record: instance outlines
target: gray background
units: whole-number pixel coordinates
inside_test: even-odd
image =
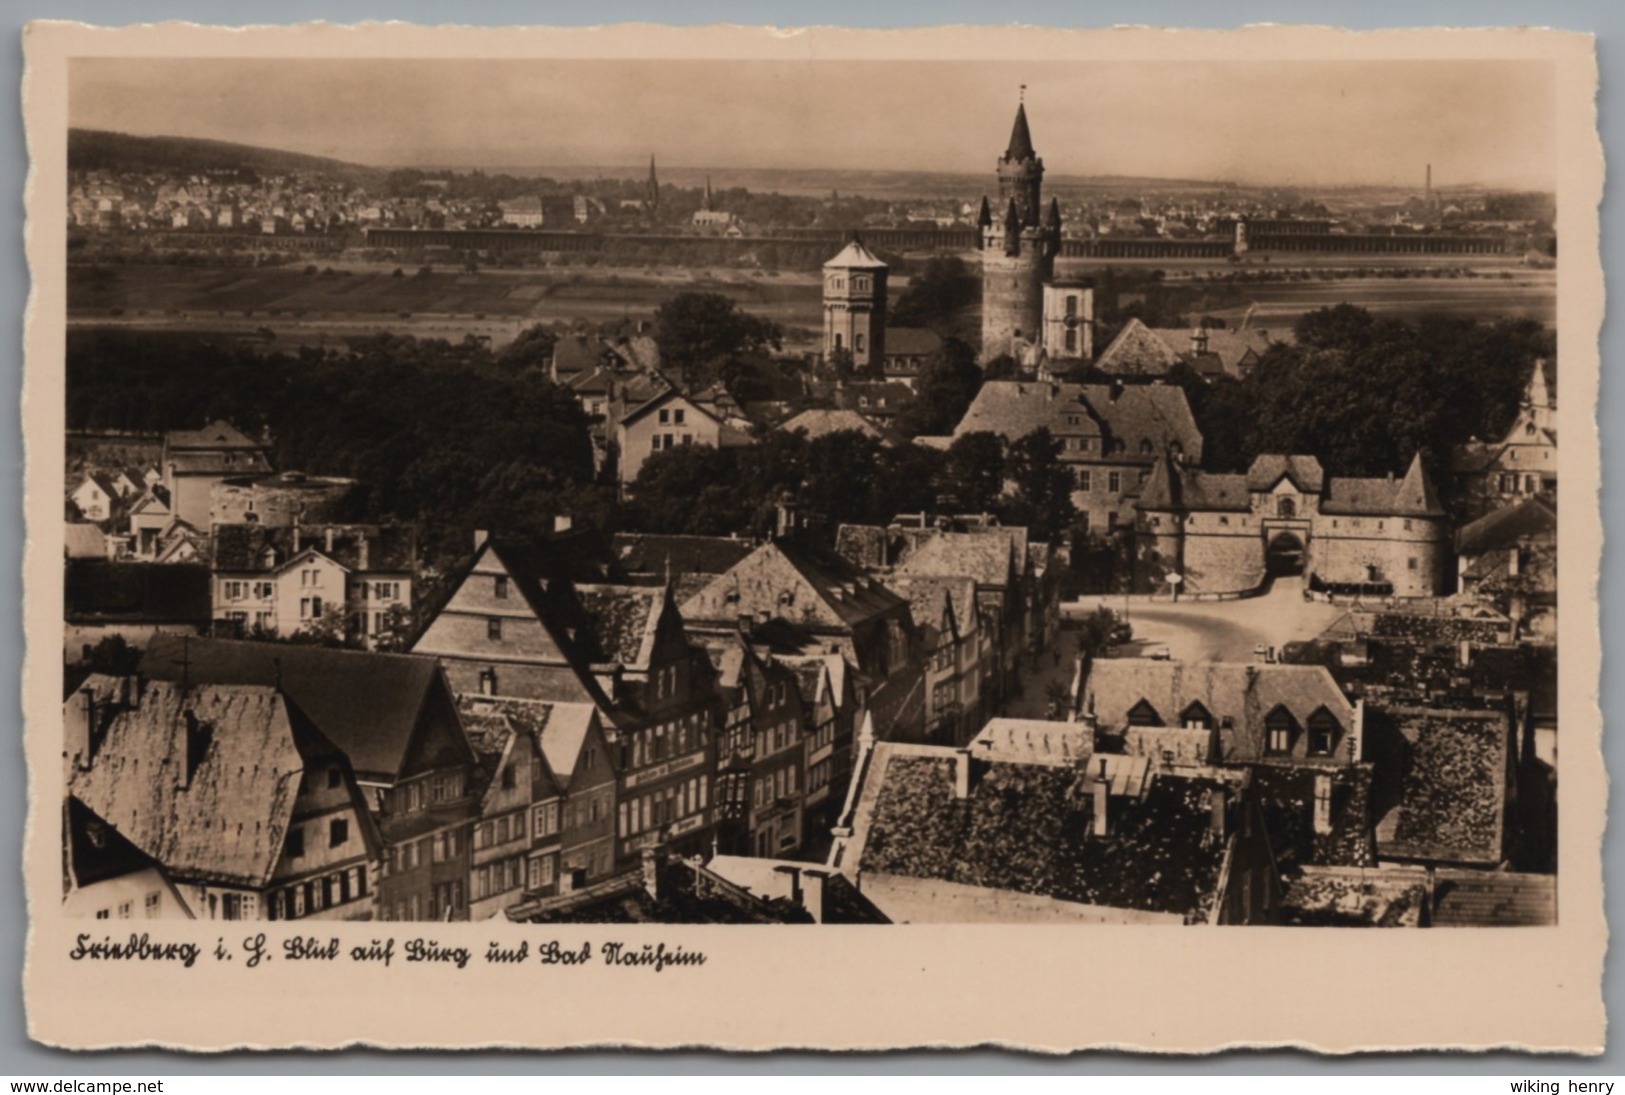
[[[381,0],[280,0],[275,4],[226,4],[196,0],[0,0],[9,52],[4,55],[6,110],[0,120],[0,191],[12,211],[0,265],[0,322],[10,345],[0,381],[0,407],[19,405],[23,311],[29,286],[21,238],[26,157],[20,109],[21,30],[30,18],[63,18],[107,25],[166,20],[219,24],[386,19],[431,23],[578,25],[624,22],[885,26],[1016,23],[1060,26],[1159,25],[1222,28],[1261,22],[1314,23],[1352,27],[1542,25],[1596,33],[1601,73],[1600,124],[1606,149],[1625,147],[1625,101],[1614,75],[1625,62],[1625,5],[1616,0],[1515,2],[1239,0],[1224,4],[1157,0],[1042,2],[928,0],[888,5],[853,0],[721,0],[669,6],[646,0],[597,0],[590,5],[499,0],[475,5]],[[0,992],[0,1075],[68,1077],[101,1074],[229,1075],[247,1073],[332,1074],[831,1073],[1030,1073],[1205,1074],[1299,1073],[1567,1075],[1625,1073],[1625,1047],[1617,1038],[1603,1058],[1533,1058],[1516,1055],[1375,1055],[1329,1060],[1302,1053],[1235,1053],[1188,1059],[1090,1053],[1058,1058],[992,1052],[937,1053],[728,1055],[700,1053],[266,1053],[203,1057],[150,1052],[65,1053],[36,1046],[27,1040],[20,995],[25,918],[20,855],[25,821],[26,788],[20,731],[0,757],[0,878],[0,986],[17,986]],[[20,729],[22,460],[19,420],[0,412],[0,512],[17,531],[0,537],[0,710],[13,712]],[[1603,429],[1604,521],[1609,544],[1603,564],[1605,666],[1601,697],[1606,723],[1622,713],[1625,691],[1608,671],[1625,627],[1615,538],[1625,529],[1625,517],[1615,505],[1621,463],[1619,447]],[[1610,272],[1621,252],[1618,180],[1610,173],[1604,199],[1603,260]],[[1599,413],[1603,424],[1619,420],[1625,395],[1604,368]],[[1611,956],[1604,983],[1610,1015],[1625,1014],[1625,978]],[[1621,870],[1622,838],[1611,826],[1603,849],[1609,880]],[[1449,984],[1394,985],[1396,1007],[1415,994],[1450,995]],[[1604,751],[1610,771],[1625,771],[1625,743],[1605,734]],[[1620,351],[1619,324],[1610,318],[1602,332],[1604,365]],[[1617,887],[1608,887],[1609,923],[1618,924],[1623,903]],[[1328,1002],[1336,1001],[1337,985],[1327,984]]]

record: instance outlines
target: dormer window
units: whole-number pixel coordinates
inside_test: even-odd
[[[1130,726],[1156,727],[1165,725],[1159,713],[1148,701],[1143,698],[1128,711],[1128,722]]]
[[[1296,514],[1295,498],[1288,496],[1282,496],[1277,499],[1277,516],[1283,518],[1294,518]]]
[[[1185,708],[1180,717],[1181,726],[1185,729],[1195,729],[1208,730],[1213,728],[1213,717],[1201,702],[1193,702]]]
[[[1140,443],[1139,450],[1141,455],[1152,455],[1154,451],[1154,447],[1152,443],[1149,439],[1145,439]]]
[[[1312,755],[1329,756],[1333,751],[1342,728],[1341,724],[1327,708],[1322,705],[1308,718],[1308,752]]]
[[[1265,721],[1266,739],[1266,752],[1273,754],[1285,754],[1290,752],[1299,726],[1289,710],[1279,704],[1267,714]]]

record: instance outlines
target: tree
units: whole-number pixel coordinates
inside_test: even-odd
[[[1129,642],[1133,636],[1132,626],[1103,604],[1088,616],[1084,617],[1078,630],[1078,648],[1080,656],[1087,657],[1098,656],[1114,646]]]
[[[955,332],[963,325],[966,312],[980,299],[981,279],[960,257],[951,256],[931,258],[920,274],[912,279],[892,309],[891,324],[904,327],[927,327],[946,335]]]
[[[655,315],[655,337],[664,364],[678,373],[689,391],[703,387],[717,378],[724,363],[731,357],[779,347],[783,332],[776,323],[740,311],[732,299],[720,293],[686,292],[675,296],[660,306]]]
[[[924,363],[916,380],[916,398],[897,415],[896,426],[906,437],[950,434],[963,417],[980,388],[983,378],[971,347],[959,339],[949,338]]]
[[[987,362],[983,369],[984,379],[989,380],[997,380],[1018,379],[1020,374],[1019,362],[1010,354],[1004,353],[994,357]]]
[[[530,368],[546,369],[550,364],[557,342],[557,334],[548,327],[538,324],[527,328],[502,350],[497,359],[500,364],[518,371]]]
[[[971,513],[989,512],[995,507],[1003,491],[1006,471],[1004,441],[992,432],[978,431],[958,437],[949,447],[942,471],[941,489],[950,505],[958,512]]]
[[[1044,426],[1010,444],[1008,452],[1008,477],[1016,489],[1003,501],[1008,523],[1026,525],[1034,539],[1050,541],[1062,534],[1076,520],[1077,512],[1071,498],[1073,479],[1071,472],[1060,460],[1061,444]]]

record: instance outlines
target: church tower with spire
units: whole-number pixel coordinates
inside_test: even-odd
[[[1042,204],[1043,161],[1035,153],[1023,101],[1019,104],[1008,146],[997,165],[998,192],[996,204],[984,197],[979,218],[978,237],[983,269],[982,363],[1007,353],[1020,360],[1037,353],[1042,332],[1044,285],[1052,279],[1055,257],[1060,248],[1061,228],[1059,205],[1052,200],[1047,209]]]
[[[651,155],[648,178],[646,184],[645,207],[652,211],[658,209],[660,193],[656,170],[655,156]]]

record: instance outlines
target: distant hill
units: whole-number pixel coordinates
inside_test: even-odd
[[[263,175],[317,172],[362,185],[383,179],[384,170],[328,158],[215,140],[166,136],[144,137],[102,130],[70,129],[68,140],[68,165],[71,170],[159,170],[179,172],[234,170]]]

